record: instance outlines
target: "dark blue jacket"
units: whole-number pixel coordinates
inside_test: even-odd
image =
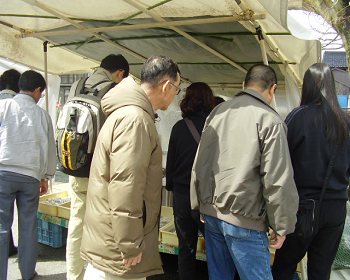
[[[299,107],[295,109],[287,116],[286,121],[288,128],[288,141],[292,163],[294,171],[294,177],[300,198],[306,197],[310,198],[319,199],[320,194],[323,184],[330,159],[334,150],[334,145],[328,142],[325,135],[324,123],[322,121],[322,107],[318,105],[308,105]],[[347,140],[344,144],[339,147],[336,157],[335,162],[330,178],[329,183],[324,196],[324,200],[330,200],[334,199],[343,200],[348,200],[347,191],[349,182],[350,154],[350,140]]]

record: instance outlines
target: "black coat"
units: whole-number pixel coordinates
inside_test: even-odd
[[[191,176],[191,171],[198,145],[191,133],[184,120],[182,119],[175,124],[172,129],[168,148],[166,168],[166,186],[167,190],[189,193],[189,188]],[[193,122],[199,133],[201,135],[207,115],[202,113],[197,114],[189,117]]]
[[[319,199],[320,194],[326,174],[327,169],[335,146],[327,141],[324,130],[324,125],[321,119],[322,110],[321,106],[315,105],[308,106],[302,106],[295,109],[287,116],[286,121],[288,128],[288,141],[292,163],[294,171],[294,178],[300,197],[305,197]],[[343,145],[339,147],[336,157],[334,167],[329,180],[329,183],[324,196],[324,200],[336,199],[347,200],[347,190],[349,182],[350,158],[350,140],[347,140]]]

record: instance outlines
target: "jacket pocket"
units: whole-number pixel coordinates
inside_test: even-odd
[[[215,190],[216,186],[215,179],[213,172],[212,171],[208,181],[206,182],[202,182],[200,183],[204,185],[200,187],[199,200],[205,204],[213,204],[215,200],[214,195]]]

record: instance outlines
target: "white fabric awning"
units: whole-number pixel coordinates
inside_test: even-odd
[[[290,74],[296,83],[300,83],[305,70],[312,64],[320,60],[320,45],[318,41],[308,41],[295,38],[290,33],[287,26],[287,0],[244,0],[240,1],[182,0],[139,0],[76,0],[72,1],[58,0],[0,0],[1,11],[0,16],[0,55],[33,68],[43,70],[44,66],[43,41],[48,40],[48,72],[58,74],[73,72],[86,72],[97,66],[101,59],[111,53],[122,53],[131,64],[131,73],[138,78],[143,60],[152,55],[165,55],[174,59],[179,65],[183,77],[190,82],[203,81],[214,87],[227,89],[240,87],[246,71],[252,64],[264,61],[255,27],[261,27],[265,40],[265,46],[268,63],[275,68],[282,85],[285,81],[285,75]]]

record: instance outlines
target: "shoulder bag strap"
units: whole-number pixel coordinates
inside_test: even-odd
[[[322,189],[319,201],[319,208],[321,204],[323,199],[326,188],[327,188],[331,173],[335,163],[335,159],[338,151],[338,145],[336,145],[334,149],[333,153],[328,166]],[[319,210],[318,213],[319,215]]]
[[[200,135],[193,122],[193,121],[188,118],[184,118],[184,120],[192,135],[197,143],[201,142],[200,141],[201,136]]]

